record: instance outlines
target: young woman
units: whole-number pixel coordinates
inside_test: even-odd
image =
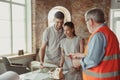
[[[69,70],[73,70],[73,69],[77,71],[79,70],[75,68],[73,68],[73,66],[72,61],[69,56],[71,54],[73,54],[78,53],[76,54],[81,53],[83,53],[84,49],[84,46],[83,41],[80,37],[76,36],[75,31],[74,24],[71,22],[66,22],[64,25],[64,33],[66,36],[66,38],[62,39],[60,43],[61,50],[62,54],[61,59],[59,66],[62,67],[64,68],[62,69]],[[71,79],[69,76],[70,79],[68,80],[78,80],[72,76],[71,75]],[[81,80],[83,79],[78,79]],[[80,70],[79,71],[80,73]]]

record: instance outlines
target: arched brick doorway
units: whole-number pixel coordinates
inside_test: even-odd
[[[54,7],[49,11],[48,16],[48,26],[50,26],[54,24],[53,20],[54,18],[54,14],[58,11],[60,11],[64,13],[65,17],[65,18],[64,22],[69,21],[71,21],[71,16],[69,11],[64,7],[60,6],[55,6],[57,7]]]

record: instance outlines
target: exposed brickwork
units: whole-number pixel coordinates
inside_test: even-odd
[[[32,42],[33,46],[33,50],[34,52],[35,48],[40,47],[41,43],[42,37],[43,32],[47,26],[47,22],[48,14],[51,9],[56,6],[62,6],[66,8],[70,12],[72,19],[73,23],[74,22],[76,30],[76,34],[87,39],[90,34],[89,33],[87,29],[86,24],[84,19],[84,15],[87,10],[91,8],[98,7],[104,10],[106,17],[107,21],[109,18],[109,14],[110,4],[110,0],[33,0],[34,4],[32,5],[33,11],[32,13],[33,17],[32,26],[33,24],[33,44]]]

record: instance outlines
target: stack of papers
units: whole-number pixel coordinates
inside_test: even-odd
[[[42,64],[46,67],[59,67],[57,65],[48,63],[47,63]]]
[[[48,78],[49,78],[50,75],[46,73],[33,73],[35,74],[27,75],[25,76],[20,79],[21,80],[42,80]]]

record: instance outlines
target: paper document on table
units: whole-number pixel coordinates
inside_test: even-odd
[[[46,67],[57,67],[57,65],[48,63],[47,63],[42,64]]]
[[[42,80],[47,78],[51,75],[47,73],[38,73],[38,77],[37,75],[36,78],[33,80]]]
[[[26,74],[27,75],[20,76],[20,80],[35,80],[35,78],[37,75],[38,74],[34,74],[30,75]]]
[[[33,73],[35,74],[25,76],[24,78],[20,79],[21,80],[42,80],[48,78],[50,75],[47,73]]]

